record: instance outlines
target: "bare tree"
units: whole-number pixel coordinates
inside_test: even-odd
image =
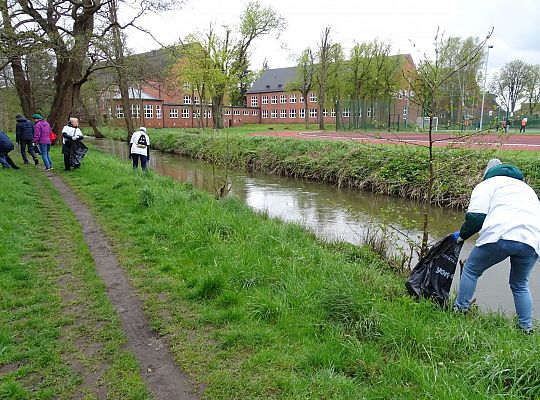
[[[529,64],[525,79],[524,96],[528,102],[529,115],[532,115],[535,109],[540,102],[540,64],[530,65]]]
[[[528,67],[526,63],[520,60],[514,60],[504,65],[494,76],[491,83],[491,90],[497,97],[506,110],[506,118],[515,111],[516,105],[525,93],[526,79],[528,71]]]
[[[287,84],[286,90],[290,92],[295,91],[299,91],[303,97],[305,126],[308,127],[308,96],[314,85],[314,78],[315,68],[313,51],[309,48],[305,49],[298,59],[298,64],[296,68],[296,75],[292,82]]]
[[[404,76],[408,81],[414,93],[411,101],[422,107],[425,115],[429,117],[428,146],[428,179],[426,199],[424,212],[423,231],[421,247],[421,257],[426,254],[428,245],[429,229],[429,204],[431,203],[433,195],[433,189],[436,177],[434,169],[434,144],[437,140],[433,134],[433,118],[439,112],[441,98],[444,93],[445,85],[456,73],[465,69],[479,60],[482,56],[486,42],[491,36],[493,30],[491,30],[484,39],[480,41],[467,52],[462,53],[459,58],[454,60],[453,66],[450,68],[445,67],[448,63],[442,57],[449,53],[446,50],[449,45],[449,41],[444,39],[444,36],[438,32],[434,40],[434,48],[435,56],[434,60],[430,60],[426,57],[421,63],[416,76],[413,80],[404,74]]]
[[[324,130],[324,120],[323,109],[325,106],[327,93],[333,77],[337,76],[338,70],[341,66],[340,61],[343,58],[341,45],[332,42],[330,35],[331,31],[331,27],[326,27],[321,35],[317,51],[315,65],[315,85],[317,89],[317,93],[319,108],[318,117],[319,115],[319,129]]]

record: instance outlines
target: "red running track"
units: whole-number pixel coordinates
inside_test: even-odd
[[[266,136],[289,137],[305,139],[344,140],[351,140],[359,142],[387,144],[403,144],[427,146],[429,142],[427,133],[384,133],[370,132],[362,133],[322,131],[267,131],[263,132],[250,133],[250,136]],[[529,135],[507,134],[496,135],[494,134],[478,134],[474,133],[461,135],[457,134],[433,133],[434,146],[461,147],[474,147],[497,148],[511,150],[519,150],[540,151],[540,135]]]

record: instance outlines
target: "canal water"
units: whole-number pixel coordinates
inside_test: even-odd
[[[339,240],[357,244],[361,242],[362,232],[369,226],[378,226],[382,222],[391,224],[395,247],[407,247],[406,242],[398,230],[419,242],[422,218],[421,214],[423,206],[405,199],[383,196],[356,190],[339,188],[323,183],[271,175],[246,173],[235,171],[227,171],[233,186],[229,195],[238,197],[253,209],[284,220],[300,224],[312,231],[317,235],[328,240]],[[214,193],[214,174],[211,165],[184,157],[154,151],[151,156],[150,168],[160,174],[171,177],[177,180],[190,182],[197,188]],[[475,296],[477,305],[484,311],[501,311],[511,316],[514,312],[513,298],[508,285],[509,262],[505,261],[491,268],[480,278]],[[439,207],[431,207],[431,239],[436,240],[451,232],[458,230],[463,220],[463,212]],[[127,143],[109,140],[92,140],[96,147],[104,151],[115,155],[129,163]],[[537,263],[531,277],[530,285],[534,303],[534,317],[540,319],[540,267]],[[474,245],[474,239],[468,239],[461,252],[460,259],[465,260]],[[454,289],[459,280],[458,273],[455,274]],[[216,170],[218,176],[224,176],[224,171]]]

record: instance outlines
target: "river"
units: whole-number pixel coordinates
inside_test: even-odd
[[[351,189],[343,189],[323,183],[271,175],[246,173],[230,170],[228,174],[232,184],[230,195],[237,196],[253,209],[284,220],[301,224],[319,236],[328,240],[340,240],[358,244],[365,227],[380,222],[390,222],[392,226],[404,231],[412,238],[418,238],[420,234],[422,205],[405,199],[383,196]],[[214,193],[214,176],[211,165],[179,156],[153,151],[151,155],[150,168],[160,174],[171,177],[177,180],[190,182],[197,188]],[[509,262],[505,261],[491,268],[480,278],[475,296],[477,305],[484,311],[499,311],[511,315],[515,312],[511,291],[508,285]],[[431,207],[431,214],[434,219],[430,222],[432,239],[437,239],[460,228],[463,218],[463,212],[439,207]],[[125,143],[111,140],[91,140],[95,147],[128,161],[128,148]],[[540,269],[537,263],[531,277],[530,286],[534,302],[534,318],[540,318]],[[464,245],[460,257],[461,261],[466,259],[474,244],[474,239],[469,239]],[[395,246],[405,246],[405,241],[396,237]],[[453,285],[454,289],[460,278],[456,274]],[[218,175],[224,175],[223,170],[216,170]]]

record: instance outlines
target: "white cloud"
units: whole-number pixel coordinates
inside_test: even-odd
[[[489,71],[493,71],[509,61],[519,59],[529,63],[540,63],[540,25],[537,20],[540,15],[540,3],[536,0],[456,0],[451,2],[438,0],[382,0],[372,1],[336,0],[332,2],[319,0],[260,0],[260,4],[269,4],[287,19],[288,27],[279,39],[264,38],[253,44],[252,66],[260,68],[265,57],[273,68],[294,65],[293,56],[309,46],[315,48],[325,26],[331,26],[334,40],[341,43],[347,51],[355,42],[369,41],[377,38],[390,42],[394,52],[411,53],[416,62],[433,48],[432,42],[438,27],[448,36],[473,36],[484,37],[491,28],[496,27],[490,43],[495,47],[490,51]],[[247,2],[234,0],[191,0],[181,10],[168,12],[160,16],[153,15],[144,18],[144,27],[149,30],[164,44],[171,44],[193,32],[206,30],[211,22],[218,26],[225,24],[235,25]],[[148,51],[159,46],[141,33],[130,31],[128,44],[135,52]]]

